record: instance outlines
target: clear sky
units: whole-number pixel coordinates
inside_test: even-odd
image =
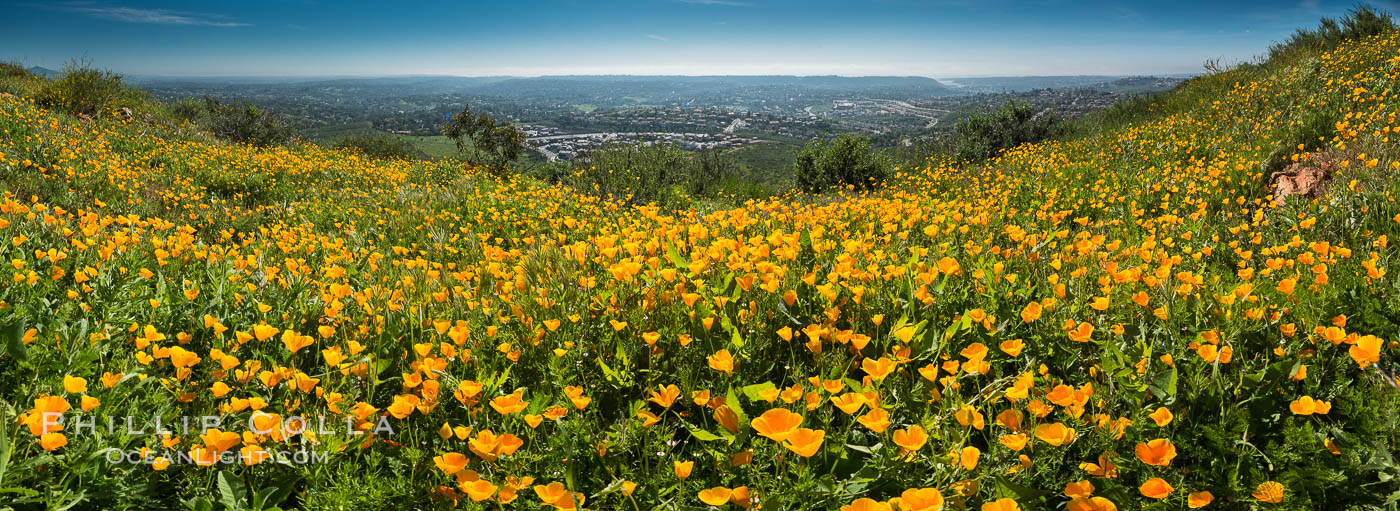
[[[472,76],[574,74],[764,74],[915,75],[941,78],[991,75],[1159,74],[1199,72],[1205,59],[1221,58],[1228,62],[1250,59],[1299,27],[1314,27],[1321,16],[1343,14],[1355,0],[1208,1],[946,0],[641,0],[633,1],[533,0],[416,2],[216,0],[184,3],[131,0],[100,0],[8,3],[0,6],[0,58],[53,68],[84,55],[98,66],[129,74],[289,76],[439,74]],[[1395,13],[1394,0],[1371,2]]]

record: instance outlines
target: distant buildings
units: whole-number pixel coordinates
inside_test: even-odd
[[[709,150],[735,148],[759,142],[757,138],[740,137],[724,133],[633,132],[635,133],[606,133],[560,134],[532,136],[527,141],[549,161],[571,160],[589,152],[613,143],[648,145],[669,143],[686,150]],[[548,128],[528,126],[522,128],[527,134],[547,132]]]

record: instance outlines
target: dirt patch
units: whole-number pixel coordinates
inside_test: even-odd
[[[1275,204],[1281,206],[1291,197],[1317,198],[1322,196],[1326,187],[1340,167],[1338,163],[1346,159],[1347,155],[1339,153],[1317,153],[1311,155],[1306,159],[1293,164],[1281,171],[1275,172],[1270,176]]]

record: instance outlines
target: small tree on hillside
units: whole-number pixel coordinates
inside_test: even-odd
[[[814,141],[806,145],[794,162],[794,176],[799,187],[806,191],[819,192],[826,188],[836,186],[851,186],[862,190],[875,188],[886,179],[890,170],[890,162],[872,150],[867,139],[848,134],[836,138],[828,142]]]
[[[442,130],[444,134],[455,141],[459,151],[466,153],[472,162],[485,166],[491,174],[500,175],[507,173],[507,165],[528,150],[525,133],[507,122],[499,122],[485,114],[473,115],[468,103],[461,113],[451,117]]]

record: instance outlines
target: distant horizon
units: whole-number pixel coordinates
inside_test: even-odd
[[[1154,77],[1173,78],[1200,75],[1204,72],[1176,73],[1085,74],[1040,74],[933,76],[919,75],[885,75],[881,74],[861,75],[826,74],[646,74],[626,73],[604,74],[550,74],[528,75],[476,75],[415,73],[395,74],[297,75],[223,74],[169,74],[127,73],[117,69],[108,69],[94,62],[93,67],[107,70],[130,77],[153,78],[246,78],[269,79],[365,79],[388,78],[483,78],[520,79],[562,77],[641,77],[656,78],[667,77],[712,78],[741,77],[791,77],[800,78],[823,77],[854,78],[922,78],[941,82],[949,80],[987,78],[1103,77]],[[53,72],[62,72],[63,66],[35,65],[20,63],[29,69],[38,68]]]
[[[916,76],[928,78],[1038,76],[1168,76],[1200,73],[1206,61],[1244,62],[1266,53],[1270,44],[1287,39],[1298,28],[1315,26],[1321,16],[1339,16],[1357,4],[1352,0],[1135,3],[1112,0],[989,0],[985,2],[876,0],[857,5],[837,0],[628,0],[601,3],[560,0],[514,3],[425,2],[409,8],[361,0],[347,0],[334,8],[314,2],[281,3],[262,0],[194,5],[168,0],[61,0],[50,3],[21,3],[4,8],[10,23],[0,35],[0,58],[53,65],[77,57],[92,59],[94,65],[136,76],[302,78],[388,76],[534,77],[551,76]],[[1394,11],[1397,0],[1371,0],[1371,4]]]

